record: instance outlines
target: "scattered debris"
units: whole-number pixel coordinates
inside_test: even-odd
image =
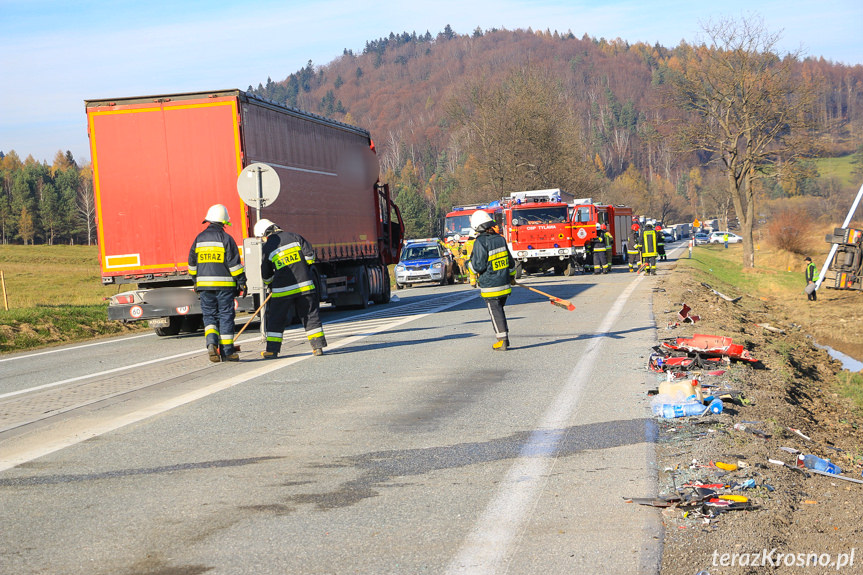
[[[753,363],[757,362],[741,344],[734,344],[732,338],[705,334],[696,334],[689,338],[677,338],[675,343],[662,342],[659,346],[675,351],[685,351],[691,354],[696,354],[711,357],[726,357],[732,360],[748,361]]]
[[[695,323],[700,320],[700,316],[690,314],[691,309],[688,305],[684,303],[682,309],[678,313],[678,320],[682,323]]]
[[[703,282],[700,284],[709,289],[716,295],[727,301],[732,303],[736,303],[742,299],[742,295],[735,298],[732,298],[716,290],[709,285]]]
[[[766,323],[756,323],[755,325],[773,333],[783,334],[787,333],[783,329],[772,326]]]

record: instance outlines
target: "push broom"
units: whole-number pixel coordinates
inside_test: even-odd
[[[515,283],[514,285],[524,288],[549,298],[551,304],[569,311],[574,311],[576,306],[567,300],[561,299],[539,290],[520,283]]]

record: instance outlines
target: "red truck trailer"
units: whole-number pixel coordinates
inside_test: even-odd
[[[124,321],[148,320],[160,335],[172,335],[183,329],[197,329],[201,316],[187,267],[188,252],[209,206],[220,203],[228,208],[233,226],[226,228],[241,247],[254,226],[256,210],[244,205],[237,192],[237,178],[245,166],[263,162],[276,170],[281,184],[278,199],[263,208],[260,215],[308,238],[318,255],[315,269],[321,302],[365,307],[369,299],[379,303],[389,302],[390,286],[386,265],[398,262],[404,226],[386,185],[379,184],[374,145],[368,131],[269,101],[238,89],[221,91],[91,100],[85,101],[92,158],[102,284],[135,284],[137,288],[111,297],[107,317]],[[258,294],[237,300],[239,310],[255,310],[259,298]]]

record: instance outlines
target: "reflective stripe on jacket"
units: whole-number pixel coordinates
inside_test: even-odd
[[[653,257],[658,256],[656,234],[655,230],[645,230],[642,234],[641,241],[642,251],[642,255],[646,257]]]
[[[261,266],[261,272],[264,283],[270,287],[274,298],[295,296],[315,291],[314,276],[310,266],[315,263],[315,253],[313,247],[301,235],[290,232],[281,231],[268,237],[263,247],[263,256]]]
[[[474,242],[468,269],[478,276],[477,281],[483,298],[491,298],[507,296],[511,293],[510,280],[516,275],[515,262],[507,247],[506,240],[495,232],[486,231],[479,234]]]
[[[240,259],[238,247],[233,238],[226,232],[221,224],[210,223],[210,225],[197,236],[191,247],[188,259],[188,266],[189,274],[194,278],[197,290],[209,290],[232,289],[245,283],[244,267]]]

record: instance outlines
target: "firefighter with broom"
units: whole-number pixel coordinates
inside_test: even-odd
[[[497,340],[492,347],[495,351],[506,351],[509,346],[508,328],[504,307],[511,292],[511,286],[516,284],[516,272],[514,259],[510,253],[505,239],[495,231],[493,218],[486,212],[478,209],[470,217],[471,226],[477,234],[468,264],[471,284],[480,287],[482,297],[488,308]]]
[[[254,226],[255,237],[264,238],[261,272],[264,283],[271,292],[271,300],[265,312],[266,338],[266,349],[260,353],[263,359],[276,359],[281,350],[284,328],[296,312],[304,327],[306,335],[315,356],[323,356],[323,348],[327,345],[319,313],[319,299],[315,289],[314,276],[310,266],[315,263],[316,252],[306,239],[295,233],[284,231],[269,219],[261,219]]]

